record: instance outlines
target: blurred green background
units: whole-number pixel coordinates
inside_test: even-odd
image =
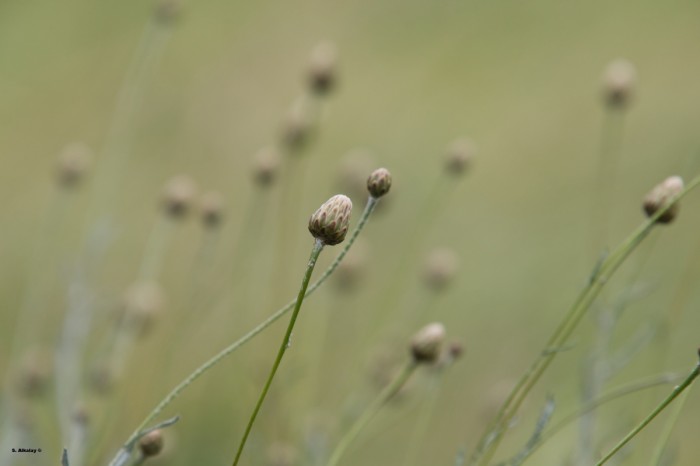
[[[376,165],[391,169],[395,182],[388,204],[362,234],[369,257],[355,295],[340,295],[330,284],[305,304],[293,341],[246,451],[246,464],[265,464],[266,451],[277,442],[294,445],[304,465],[310,448],[333,448],[348,421],[377,391],[369,377],[377,361],[401,359],[410,335],[425,322],[443,320],[451,338],[465,344],[466,355],[447,375],[415,464],[453,464],[456,451],[473,446],[502,392],[526,369],[586,280],[599,254],[589,246],[603,113],[600,75],[609,61],[622,56],[635,64],[640,78],[628,113],[610,206],[609,246],[616,245],[643,220],[639,200],[655,184],[673,173],[690,179],[698,172],[700,144],[700,3],[692,1],[481,1],[187,2],[166,36],[129,124],[131,142],[125,171],[113,181],[117,195],[110,204],[112,243],[99,268],[97,316],[105,315],[134,280],[165,181],[182,172],[192,176],[201,190],[219,190],[226,199],[226,216],[208,277],[212,294],[226,295],[229,258],[252,200],[251,166],[254,153],[277,140],[284,114],[303,91],[308,53],[320,40],[332,40],[339,52],[339,85],[325,103],[317,137],[309,151],[305,184],[291,224],[281,224],[274,191],[247,271],[250,309],[242,318],[229,299],[202,306],[184,321],[182,315],[193,262],[204,236],[195,220],[178,227],[169,247],[162,283],[168,303],[159,327],[135,348],[127,377],[109,402],[88,400],[95,411],[92,464],[103,464],[156,402],[199,363],[293,297],[311,242],[305,230],[309,213],[338,190],[339,170],[351,149],[366,148]],[[120,89],[152,15],[152,2],[36,2],[0,1],[0,223],[0,370],[7,371],[19,306],[33,272],[29,258],[47,236],[45,220],[56,193],[52,178],[57,153],[69,142],[82,141],[94,148],[98,170]],[[158,460],[163,464],[228,464],[284,331],[280,322],[207,375],[165,413],[183,417],[167,434],[171,451]],[[649,292],[624,315],[614,341],[620,345],[646,325],[656,328],[692,264],[700,221],[697,194],[684,201],[678,223],[654,233],[611,284],[610,300],[636,275]],[[505,458],[528,438],[547,392],[557,399],[556,419],[579,404],[582,369],[597,324],[588,318],[531,397],[502,451]],[[426,374],[417,374],[406,395],[373,421],[345,458],[345,464],[404,464],[405,445],[426,395]],[[668,370],[686,372],[696,360],[699,296],[691,290],[669,344],[661,348],[656,337],[609,385]],[[602,453],[670,390],[665,386],[606,405],[597,418]],[[425,199],[441,180],[446,146],[458,136],[469,136],[479,147],[472,171],[445,196],[426,226]],[[462,263],[456,281],[426,309],[414,309],[425,297],[418,280],[424,255],[436,246],[454,248]],[[68,286],[86,224],[86,213],[99,186],[89,185],[74,200],[63,229],[56,287]],[[698,398],[691,393],[670,445],[678,465],[695,465]],[[575,424],[532,458],[531,464],[564,464],[577,443]],[[56,464],[61,443],[49,413],[39,422],[44,454],[26,464]],[[401,265],[409,264],[397,314],[377,306]],[[625,464],[645,464],[664,422],[657,422],[631,448]],[[56,325],[65,309],[65,293],[55,292],[46,325]],[[288,263],[278,264],[275,243],[281,229],[289,232]],[[425,239],[409,250],[417,230],[425,230]],[[321,266],[329,264],[338,247],[325,251]],[[354,196],[356,219],[365,200]],[[279,266],[285,282],[271,280]],[[415,316],[402,322],[404,308]]]

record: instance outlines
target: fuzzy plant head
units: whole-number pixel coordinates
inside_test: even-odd
[[[624,59],[617,59],[610,63],[606,68],[603,77],[603,97],[606,104],[611,107],[616,108],[624,108],[629,104],[633,96],[634,88],[637,78],[636,70],[633,64]]]
[[[431,364],[438,360],[445,337],[446,333],[443,324],[439,323],[431,323],[422,328],[411,340],[410,348],[413,360],[417,363]]]
[[[57,167],[57,181],[59,185],[64,188],[70,188],[75,186],[81,182],[90,164],[92,157],[92,153],[89,147],[82,143],[73,143],[64,148],[59,157]]]
[[[318,95],[324,95],[328,93],[335,87],[337,79],[337,53],[335,45],[329,42],[322,42],[315,47],[312,51],[310,59],[308,75],[309,86],[312,92]]]
[[[345,195],[339,194],[332,197],[314,212],[310,218],[308,226],[309,230],[313,237],[320,241],[325,245],[335,245],[341,243],[344,239],[349,228],[349,223],[352,206],[352,201]]]
[[[670,201],[681,193],[684,188],[684,183],[681,177],[677,176],[672,176],[667,178],[661,183],[654,187],[645,197],[643,201],[643,209],[647,216],[651,217],[656,214],[659,210],[667,206]],[[657,218],[656,223],[667,224],[673,222],[677,215],[679,207],[676,201],[664,213]]]
[[[193,180],[189,176],[181,175],[173,178],[166,184],[163,195],[163,207],[166,214],[173,218],[183,218],[189,211],[196,192],[196,188]]]
[[[202,224],[206,228],[215,228],[219,226],[223,219],[224,202],[222,196],[217,192],[211,191],[204,194],[200,200],[200,212]]]
[[[379,168],[371,173],[367,181],[367,187],[370,194],[373,198],[377,199],[387,194],[391,188],[392,182],[392,177],[390,172],[384,168]]]
[[[253,178],[256,185],[262,187],[268,187],[273,184],[279,168],[280,162],[279,154],[273,148],[269,147],[261,150],[255,155],[253,167]]]
[[[461,138],[452,142],[448,148],[445,163],[445,168],[448,173],[455,176],[461,175],[468,171],[471,167],[476,153],[476,146],[469,138]]]
[[[143,436],[139,441],[138,446],[139,449],[144,458],[156,456],[162,451],[164,443],[163,434],[160,429],[156,429]]]

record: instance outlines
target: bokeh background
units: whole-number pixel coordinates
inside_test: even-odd
[[[609,61],[623,56],[635,65],[639,79],[627,113],[610,199],[609,246],[614,246],[643,221],[639,200],[652,186],[673,173],[690,179],[699,172],[700,70],[700,5],[696,2],[610,1],[399,1],[189,2],[158,37],[142,89],[135,93],[117,152],[129,153],[123,169],[103,168],[121,90],[152,26],[152,2],[33,2],[5,0],[0,5],[0,270],[0,368],[5,374],[12,366],[15,331],[26,291],[39,272],[51,283],[44,317],[33,323],[50,351],[60,333],[69,290],[84,247],[85,231],[103,212],[110,218],[107,247],[91,281],[97,298],[85,366],[89,369],[127,288],[133,283],[151,231],[158,222],[162,185],[175,174],[188,173],[201,191],[218,190],[225,198],[225,220],[213,239],[193,215],[172,231],[160,281],[167,304],[152,332],[134,346],[126,376],[105,398],[85,391],[90,423],[88,464],[104,464],[165,392],[204,360],[293,297],[311,245],[305,222],[318,205],[341,189],[356,148],[369,154],[368,170],[385,165],[394,175],[394,190],[361,236],[365,255],[356,288],[343,293],[331,281],[305,304],[293,341],[246,451],[245,464],[269,464],[270,449],[281,444],[296,450],[297,464],[313,464],[333,447],[348,424],[376,393],[382,378],[406,355],[409,337],[425,322],[444,321],[451,340],[462,342],[467,352],[445,376],[413,464],[453,464],[457,451],[473,446],[503,393],[523,373],[587,279],[601,251],[591,248],[592,208],[597,190],[600,139],[605,110],[601,96],[601,74]],[[651,337],[607,387],[666,371],[685,373],[696,361],[699,296],[694,287],[699,200],[692,193],[684,202],[678,222],[654,232],[611,284],[605,298],[611,302],[633,284],[643,290],[616,327],[614,349],[647,330]],[[229,463],[286,325],[280,322],[193,385],[165,414],[183,416],[167,433],[168,450],[155,464],[218,464]],[[260,200],[251,175],[255,153],[278,140],[285,114],[304,91],[309,52],[323,39],[336,44],[339,60],[338,86],[324,101],[317,134],[306,153],[295,206],[283,212],[278,184]],[[571,345],[534,391],[502,449],[503,459],[517,451],[530,434],[548,392],[557,400],[555,419],[580,405],[583,368],[598,329],[595,318],[584,320]],[[419,411],[431,394],[431,375],[420,372],[398,400],[378,416],[349,451],[344,464],[406,464],[405,453]],[[666,385],[607,404],[596,417],[596,451],[604,452],[671,389]],[[59,224],[51,224],[59,190],[54,181],[57,156],[68,143],[86,142],[96,153],[85,183],[70,200]],[[0,451],[2,464],[56,464],[62,447],[51,387],[30,411],[41,455],[19,458]],[[433,297],[420,280],[426,254],[436,247],[451,248],[461,261],[452,285]],[[675,465],[696,465],[697,399],[691,392],[669,446]],[[471,171],[459,180],[445,176],[443,163],[449,142],[465,135],[479,146]],[[532,457],[531,464],[564,464],[576,454],[576,423]],[[644,464],[661,431],[661,420],[628,449],[624,464]],[[251,204],[264,211],[256,219],[243,272],[228,263],[250,220]],[[679,292],[683,308],[669,340],[656,333]],[[382,308],[383,294],[400,278],[402,291],[391,309]],[[433,190],[447,182],[450,188],[431,205]],[[326,250],[320,266],[328,265],[340,246]],[[365,199],[352,193],[356,220]],[[197,261],[204,246],[210,254],[203,265]]]

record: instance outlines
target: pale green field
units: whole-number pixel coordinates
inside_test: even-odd
[[[173,231],[160,279],[167,305],[152,333],[134,347],[125,376],[107,399],[86,391],[85,402],[91,417],[86,465],[104,465],[162,395],[195,367],[295,296],[312,241],[305,227],[309,215],[340,188],[339,171],[351,149],[366,148],[374,159],[369,168],[384,166],[393,171],[394,185],[385,206],[361,235],[368,256],[355,294],[339,293],[332,280],[305,303],[292,342],[245,452],[242,464],[265,465],[269,446],[282,442],[298,450],[298,464],[321,465],[353,418],[375,396],[377,365],[389,370],[407,354],[407,341],[424,322],[443,321],[450,339],[464,343],[466,355],[446,374],[413,465],[454,465],[456,452],[473,447],[506,389],[527,369],[589,276],[600,252],[590,245],[604,107],[601,100],[601,72],[609,61],[622,56],[635,64],[640,78],[627,116],[611,199],[608,244],[614,247],[644,220],[640,200],[651,187],[673,173],[689,180],[700,173],[700,4],[696,2],[404,1],[188,2],[169,34],[164,34],[144,88],[117,151],[129,157],[122,172],[102,165],[120,89],[150,20],[151,2],[38,2],[6,0],[0,2],[0,293],[0,372],[7,372],[20,308],[39,273],[51,288],[35,337],[51,348],[57,339],[88,225],[109,211],[109,248],[91,278],[97,298],[85,365],[94,363],[125,290],[135,281],[165,182],[181,172],[193,176],[200,191],[217,190],[226,198],[225,220],[216,242],[204,234],[194,215]],[[678,222],[653,232],[615,278],[594,310],[621,297],[632,282],[641,292],[615,328],[613,353],[641,334],[650,338],[605,388],[666,371],[686,374],[697,360],[700,297],[697,292],[698,192],[684,198]],[[146,464],[229,465],[286,326],[279,322],[196,383],[162,415],[182,417],[167,433],[168,452]],[[247,245],[246,271],[235,291],[232,260],[254,198],[250,174],[253,154],[278,140],[282,118],[302,92],[309,51],[321,40],[333,40],[339,52],[339,85],[324,104],[319,131],[303,162],[306,171],[295,207],[281,212],[279,185],[257,202],[262,215]],[[557,402],[553,423],[580,405],[584,362],[595,340],[597,321],[588,316],[530,397],[496,457],[506,460],[525,443],[550,392]],[[420,370],[402,397],[374,418],[340,464],[408,466],[405,455],[430,394],[432,375]],[[605,452],[672,389],[666,385],[614,401],[596,412],[596,457]],[[46,225],[60,196],[52,180],[57,153],[73,141],[85,141],[97,154],[89,174],[102,172],[70,196],[60,223]],[[42,454],[29,457],[0,452],[0,464],[58,464],[61,446],[52,384],[32,409]],[[461,266],[453,284],[432,300],[419,280],[425,253],[439,246],[456,250]],[[676,466],[697,465],[698,393],[690,393],[669,444]],[[460,135],[472,138],[479,147],[473,169],[461,180],[448,180],[442,172],[446,146]],[[532,465],[574,464],[578,438],[576,422],[530,459]],[[665,413],[634,442],[618,464],[646,465],[669,415]],[[657,332],[675,301],[682,311],[668,341]],[[426,212],[426,200],[439,182],[455,185]],[[395,280],[401,280],[400,294],[389,310],[382,305]],[[195,266],[201,244],[214,250],[210,261]],[[343,246],[324,250],[317,276]],[[365,199],[352,193],[358,219]]]

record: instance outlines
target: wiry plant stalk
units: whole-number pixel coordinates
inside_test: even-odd
[[[233,466],[237,466],[253,425],[265,399],[277,370],[286,351],[290,345],[291,335],[304,299],[311,276],[317,260],[325,244],[320,239],[316,239],[307,266],[292,315],[284,337],[281,344],[276,358],[253,412],[249,420],[235,456]]]
[[[691,385],[700,373],[700,363],[697,363],[693,369],[682,383],[675,387],[673,391],[642,421],[633,429],[609,452],[599,461],[596,464],[596,466],[602,466],[609,460],[650,423],[672,402]]]
[[[508,426],[526,397],[567,341],[603,287],[627,258],[651,231],[656,222],[684,196],[700,184],[700,177],[696,177],[679,193],[673,196],[644,223],[639,227],[619,246],[597,266],[587,285],[579,295],[550,338],[543,350],[526,373],[520,379],[502,406],[493,422],[483,434],[471,459],[470,464],[489,464]]]
[[[394,380],[382,390],[375,400],[370,404],[360,417],[356,420],[348,431],[338,443],[330,457],[327,466],[336,466],[349,446],[356,438],[362,430],[388,401],[401,389],[418,366],[417,360],[411,359],[402,369]]]
[[[652,454],[649,466],[662,466],[664,454],[665,452],[673,430],[682,412],[686,401],[692,389],[688,389],[680,396],[682,396],[681,400],[677,402],[666,423]]]

